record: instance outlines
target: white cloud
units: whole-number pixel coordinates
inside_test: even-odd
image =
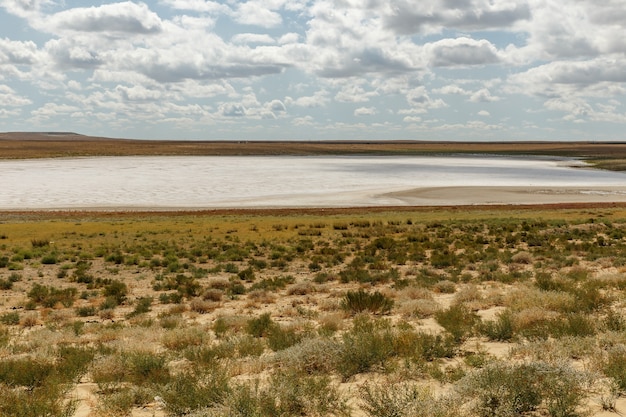
[[[509,89],[517,93],[547,97],[590,95],[610,96],[625,93],[620,84],[626,82],[626,58],[620,55],[616,56],[611,55],[584,61],[557,61],[534,67],[524,72],[512,75],[509,80]]]
[[[32,104],[31,100],[27,98],[19,96],[11,87],[4,85],[0,84],[0,108],[7,107],[19,107],[26,106]]]
[[[335,96],[335,100],[342,102],[350,102],[355,103],[364,102],[368,102],[370,98],[378,96],[378,93],[375,91],[367,91],[360,85],[356,84],[353,82],[349,82],[343,86],[339,92]]]
[[[98,32],[124,34],[139,34],[144,35],[157,33],[162,30],[162,22],[158,15],[150,10],[145,3],[135,3],[127,1],[119,3],[106,4],[97,7],[75,8],[57,13],[46,19],[46,25],[50,25],[57,31]]]
[[[56,116],[61,115],[68,115],[72,113],[80,110],[78,107],[65,104],[47,103],[42,106],[32,111],[31,114],[34,118],[39,120],[46,119],[50,119]]]
[[[445,28],[465,31],[472,30],[492,30],[498,28],[509,28],[521,21],[530,19],[532,14],[530,6],[525,2],[503,1],[496,2],[484,0],[435,0],[420,3],[418,8],[414,2],[408,0],[400,0],[392,3],[384,16],[384,23],[386,27],[401,34],[432,33],[437,33]]]
[[[224,103],[219,106],[219,115],[226,117],[242,117],[246,115],[246,110],[241,104],[235,103]]]
[[[430,57],[429,61],[432,66],[439,67],[457,66],[484,65],[496,63],[499,61],[497,48],[486,40],[476,40],[464,37],[453,39],[444,39],[424,46]]]
[[[4,64],[27,65],[34,64],[37,58],[38,52],[37,45],[31,41],[13,41],[5,38],[0,40],[0,65]]]
[[[438,109],[443,108],[448,106],[442,99],[432,99],[427,92],[425,87],[421,86],[408,92],[406,98],[408,103],[412,106],[413,110],[419,113],[424,113],[432,109]]]
[[[230,10],[228,6],[225,5],[218,2],[203,0],[161,0],[161,2],[169,6],[174,9],[181,10],[200,12],[213,13],[221,12],[223,13]]]
[[[260,1],[248,1],[244,3],[241,3],[233,14],[233,17],[236,22],[245,25],[251,25],[266,28],[278,27],[282,22],[282,18],[280,14],[266,7]]]
[[[468,101],[476,103],[483,102],[492,102],[499,101],[501,97],[493,96],[491,93],[488,89],[484,88],[483,88],[471,94],[471,95]]]
[[[266,34],[246,33],[235,34],[231,39],[231,41],[236,44],[274,44],[275,40],[270,36]]]
[[[329,103],[328,92],[324,90],[320,90],[315,93],[311,96],[302,96],[295,99],[288,97],[286,99],[286,104],[290,105],[307,108],[322,107]]]
[[[128,87],[120,85],[116,87],[116,91],[121,95],[124,100],[129,101],[137,101],[141,102],[150,101],[155,101],[161,99],[163,95],[162,91],[148,89],[142,86],[138,86]]]
[[[356,109],[355,108],[354,115],[357,116],[372,116],[378,113],[375,107],[361,107]]]
[[[309,116],[303,116],[305,117],[300,117],[294,118],[292,123],[296,126],[310,126],[314,124],[314,120],[313,117]]]
[[[433,90],[434,92],[439,94],[454,95],[469,95],[473,94],[471,92],[466,90],[455,84],[450,84],[441,88]]]
[[[53,4],[52,0],[2,0],[1,6],[5,8],[8,12],[14,15],[25,18],[32,18],[37,16],[41,13],[42,9],[49,5]]]
[[[480,124],[470,118],[489,118],[491,113],[469,103],[506,102],[497,116],[530,135],[584,122],[590,125],[585,131],[574,127],[568,132],[608,131],[605,137],[622,138],[626,92],[626,12],[623,0],[527,0],[434,0],[426,2],[379,0],[159,0],[155,2],[114,0],[71,2],[44,0],[0,0],[0,7],[11,15],[0,13],[0,27],[23,27],[17,31],[4,30],[0,43],[0,82],[12,91],[0,91],[0,114],[27,114],[26,105],[41,126],[64,118],[82,126],[121,129],[128,123],[160,136],[171,134],[189,137],[187,128],[208,135],[218,131],[236,136],[255,135],[255,128],[268,137],[268,125],[277,131],[284,125],[306,138],[336,136],[331,129],[354,133],[354,137],[385,137],[396,129],[427,134],[437,125],[441,136],[459,129],[496,132],[499,125]],[[529,124],[518,114],[504,115],[505,109],[536,109]],[[29,128],[25,118],[15,117],[15,123]],[[216,130],[202,130],[204,124],[216,125]],[[436,113],[438,120],[425,118],[428,113]]]

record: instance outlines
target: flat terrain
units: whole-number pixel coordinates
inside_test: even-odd
[[[499,416],[613,416],[626,411],[626,203],[573,203],[561,204],[454,207],[399,207],[151,212],[84,212],[78,211],[0,212],[0,416],[131,417],[391,416],[460,417]],[[7,135],[0,142],[2,158],[21,158],[95,155],[377,153],[478,152],[544,154],[613,159],[624,158],[623,144],[563,144],[291,143],[146,142],[88,138],[72,135]]]
[[[451,153],[480,153],[530,155],[551,155],[584,158],[602,168],[620,170],[626,169],[626,143],[558,142],[473,142],[383,141],[335,141],[313,142],[255,141],[173,141],[116,139],[92,137],[68,133],[0,133],[0,159],[55,157],[146,155],[319,155],[352,154],[412,155]]]
[[[609,416],[626,411],[621,393],[626,389],[626,206],[596,205],[439,208],[226,211],[153,213],[17,212],[0,214],[0,415],[23,416],[58,415],[79,417],[130,416],[386,416],[578,415]]]

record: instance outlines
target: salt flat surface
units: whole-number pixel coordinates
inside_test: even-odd
[[[394,205],[412,204],[405,198],[398,198],[395,194],[417,189],[446,188],[454,189],[458,197],[459,187],[473,187],[473,194],[482,187],[511,187],[554,190],[576,187],[577,193],[588,197],[626,199],[626,175],[622,173],[587,169],[581,169],[582,163],[564,159],[499,157],[486,156],[404,157],[339,156],[335,157],[213,157],[174,156],[170,157],[113,157],[19,160],[0,161],[0,209],[147,208],[163,209],[190,208],[297,207]],[[469,204],[482,203],[475,198],[467,198]],[[446,201],[433,202],[440,205]]]

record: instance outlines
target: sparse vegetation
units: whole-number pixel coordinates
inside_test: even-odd
[[[621,410],[617,395],[626,389],[625,291],[626,287],[626,211],[618,208],[531,209],[429,210],[298,214],[91,214],[71,215],[57,213],[7,216],[0,225],[0,375],[0,416],[72,416],[80,403],[99,416],[124,416],[142,413],[157,416],[414,416],[578,416],[589,410]],[[71,390],[83,384],[95,384],[89,401],[78,400]]]

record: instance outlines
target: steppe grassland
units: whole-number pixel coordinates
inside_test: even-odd
[[[623,292],[626,287],[626,208],[509,208],[308,212],[174,213],[3,213],[0,233],[0,415],[159,416],[351,415],[355,416],[466,415],[494,416],[542,414],[568,416],[623,410],[620,395],[626,388],[626,322]]]

